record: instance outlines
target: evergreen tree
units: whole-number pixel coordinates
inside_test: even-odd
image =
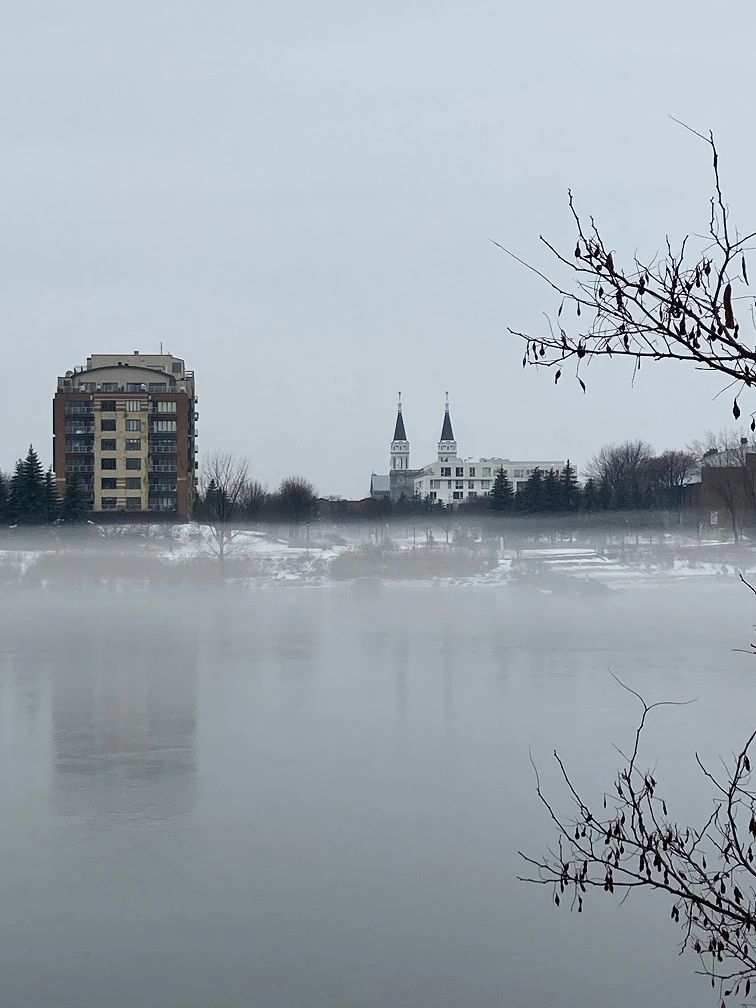
[[[537,467],[532,471],[521,492],[521,506],[524,511],[530,513],[538,513],[542,511],[544,502],[543,497],[543,472]]]
[[[600,506],[598,490],[595,479],[591,477],[585,483],[582,493],[582,508],[587,512],[592,512],[598,510]]]
[[[0,526],[10,524],[11,522],[11,515],[9,497],[9,488],[6,476],[0,471]]]
[[[49,468],[44,477],[44,493],[45,519],[47,524],[52,524],[56,522],[60,516],[60,501],[57,494],[57,490],[53,473]]]
[[[67,480],[64,498],[60,508],[60,516],[67,523],[78,523],[86,521],[88,512],[86,489],[76,474],[71,474]]]
[[[608,479],[605,475],[600,481],[597,488],[598,509],[605,511],[613,507],[612,492]]]
[[[562,509],[566,511],[575,511],[580,507],[581,501],[581,491],[577,481],[575,470],[571,465],[569,458],[564,468],[561,473],[560,478],[562,505]]]
[[[497,473],[493,487],[489,494],[490,500],[489,505],[492,510],[503,512],[511,511],[513,507],[513,490],[512,485],[507,477],[505,469],[502,466]]]
[[[542,501],[541,510],[548,512],[554,512],[562,510],[562,489],[559,478],[555,470],[552,468],[547,472],[543,478],[541,491]]]
[[[10,496],[14,520],[21,524],[44,524],[47,519],[47,513],[44,471],[35,450],[30,446],[26,458],[17,462],[14,475],[11,481]]]

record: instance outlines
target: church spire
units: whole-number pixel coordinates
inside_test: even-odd
[[[406,433],[403,418],[401,392],[398,392],[398,401],[397,414],[393,441],[407,441]]]
[[[393,472],[399,470],[406,471],[409,469],[409,462],[410,446],[406,434],[403,417],[402,408],[401,391],[398,394],[398,404],[394,435],[391,445],[390,454],[390,467]]]
[[[446,394],[444,418],[442,428],[440,441],[454,441],[454,436],[450,417],[449,406],[449,394],[447,390]]]
[[[447,461],[457,456],[457,444],[454,438],[449,408],[449,394],[447,390],[445,401],[445,410],[441,433],[441,437],[438,443],[438,453],[439,461]]]

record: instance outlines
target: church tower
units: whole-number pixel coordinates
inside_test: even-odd
[[[409,471],[409,464],[410,446],[407,438],[403,419],[401,393],[399,391],[395,429],[390,451],[390,472]]]
[[[445,462],[453,460],[457,458],[457,444],[454,438],[449,409],[449,395],[446,391],[445,410],[440,439],[438,443],[438,461]]]

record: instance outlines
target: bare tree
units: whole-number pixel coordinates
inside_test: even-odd
[[[255,479],[250,479],[246,489],[242,509],[245,517],[253,521],[258,521],[264,511],[268,499],[268,492],[264,485],[259,481]]]
[[[659,499],[665,502],[668,507],[682,510],[684,488],[699,470],[697,460],[693,452],[668,449],[659,455],[649,459],[645,467],[647,480],[654,489]]]
[[[586,475],[607,489],[616,505],[623,500],[639,506],[641,496],[647,485],[647,465],[653,455],[653,448],[647,443],[639,439],[624,442],[618,445],[607,445],[602,447],[586,468]]]
[[[313,520],[317,517],[317,495],[314,487],[306,478],[299,476],[292,476],[282,480],[277,492],[277,506],[282,516],[296,524]]]
[[[562,300],[547,330],[538,335],[509,329],[527,342],[523,364],[556,368],[555,381],[560,379],[564,365],[575,360],[577,380],[586,391],[580,368],[584,360],[602,356],[631,358],[638,370],[643,360],[676,360],[721,373],[731,379],[735,388],[733,414],[739,418],[738,393],[756,383],[756,343],[745,335],[746,322],[752,322],[754,297],[738,293],[749,285],[745,252],[756,233],[742,234],[733,227],[722,192],[718,153],[713,137],[695,133],[708,144],[713,164],[713,194],[709,205],[707,234],[695,249],[688,235],[675,248],[667,237],[664,253],[647,260],[631,254],[622,258],[604,237],[592,217],[586,222],[577,211],[571,191],[568,200],[576,231],[575,250],[561,252],[542,235],[540,239],[554,257],[565,278],[554,278],[504,250],[540,276]]]
[[[648,715],[663,703],[648,704],[640,695],[630,690],[642,705],[642,714],[629,752],[617,774],[612,791],[604,795],[599,808],[583,797],[558,753],[553,754],[575,811],[569,816],[561,815],[544,793],[536,770],[537,793],[557,830],[558,846],[539,858],[519,853],[536,872],[522,880],[550,886],[557,907],[567,898],[572,909],[582,913],[585,896],[596,888],[613,895],[637,889],[657,890],[669,897],[671,918],[683,928],[682,949],[698,954],[701,973],[709,977],[712,985],[721,984],[721,998],[748,996],[756,975],[756,890],[756,782],[752,779],[751,754],[756,738],[755,730],[719,777],[713,773],[696,757],[698,767],[712,789],[713,807],[697,826],[681,826],[674,821],[671,801],[664,795],[653,773],[640,765],[640,746]]]
[[[250,480],[248,459],[237,458],[228,453],[214,452],[204,459],[202,464],[200,486],[202,494],[202,502],[200,508],[200,520],[207,528],[210,534],[206,541],[222,564],[239,532],[238,522],[249,491]]]

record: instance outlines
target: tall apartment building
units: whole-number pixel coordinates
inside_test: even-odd
[[[74,473],[87,490],[91,513],[99,520],[129,512],[133,518],[155,513],[181,521],[191,518],[196,486],[196,402],[194,372],[186,370],[184,361],[169,354],[141,354],[136,350],[130,355],[101,354],[88,357],[86,367],[78,367],[59,378],[53,405],[53,456],[58,494],[64,495],[67,481]]]

